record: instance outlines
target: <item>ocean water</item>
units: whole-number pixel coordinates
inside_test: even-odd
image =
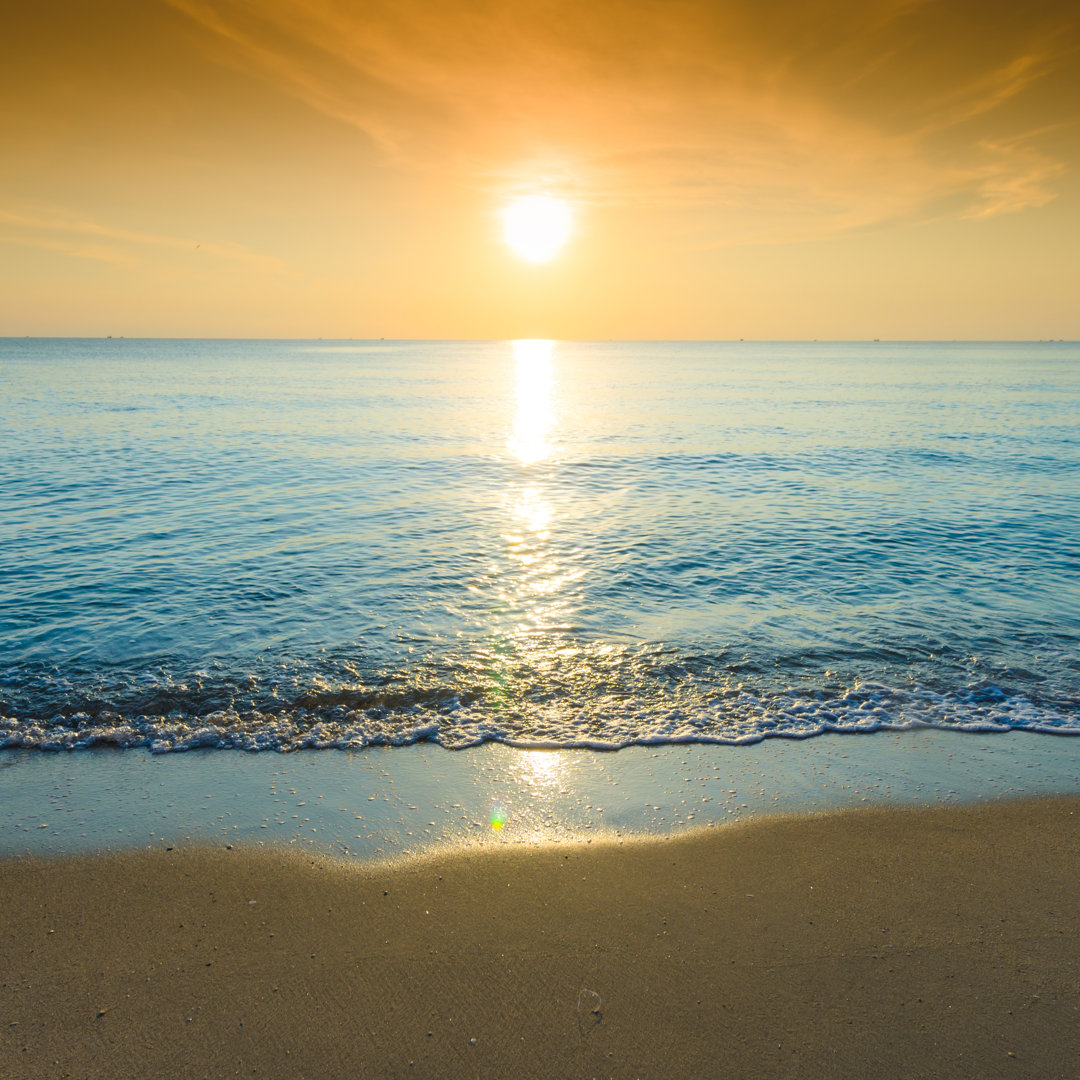
[[[5,339],[0,352],[0,747],[57,750],[95,746],[269,750],[435,744],[618,748],[634,744],[725,743],[926,726],[954,731],[1080,732],[1080,345],[1061,343],[476,343]]]

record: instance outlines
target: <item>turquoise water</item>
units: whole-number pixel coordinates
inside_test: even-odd
[[[1080,732],[1080,352],[1077,344],[707,343],[484,343],[47,340],[0,340],[0,747],[64,749],[104,744],[155,749],[397,746],[425,739],[454,748],[490,741],[557,748],[675,742],[726,742],[927,725],[951,730]]]
[[[385,747],[331,753],[243,754],[202,748],[178,755],[100,748],[77,754],[44,754],[32,749],[0,752],[0,857],[19,854],[56,855],[192,843],[293,844],[366,862],[475,845],[628,839],[723,827],[757,817],[871,807],[943,805],[1080,793],[1080,740],[1023,732],[980,734],[926,728],[851,737],[835,734],[807,740],[770,739],[754,745],[631,746],[618,752],[520,749],[493,742],[454,753],[425,741],[404,749]]]

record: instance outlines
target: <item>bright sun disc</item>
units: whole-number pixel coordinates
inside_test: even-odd
[[[561,200],[545,196],[530,196],[516,199],[502,211],[505,241],[520,257],[533,262],[545,262],[551,259],[565,244],[570,234],[571,226],[571,213],[568,204]]]

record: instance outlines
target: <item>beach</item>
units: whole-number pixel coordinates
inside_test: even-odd
[[[385,1080],[1080,1080],[1080,350],[1078,109],[1080,5],[869,3],[350,3],[345,0],[183,0],[95,3],[10,4],[0,43],[0,119],[7,156],[0,183],[0,1080]]]
[[[489,846],[358,865],[305,849],[216,844],[65,858],[7,858],[0,866],[1,1073],[5,1078],[205,1076],[372,1077],[1072,1077],[1080,1050],[1076,882],[1080,876],[1080,798],[1064,797],[918,809],[882,808],[772,817],[665,838]]]
[[[683,342],[5,339],[0,364],[14,409],[1,436],[0,569],[7,585],[0,647],[0,1078],[311,1077],[671,1078],[1074,1077],[1080,1056],[1076,894],[1080,781],[1077,552],[1077,345],[1010,342]]]

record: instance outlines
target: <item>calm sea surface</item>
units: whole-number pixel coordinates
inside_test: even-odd
[[[0,747],[300,748],[436,742],[455,748],[493,739],[517,745],[617,747],[635,743],[756,741],[764,737],[917,726],[1080,733],[1080,346],[1073,344],[472,343],[74,340],[6,340],[0,355]]]

